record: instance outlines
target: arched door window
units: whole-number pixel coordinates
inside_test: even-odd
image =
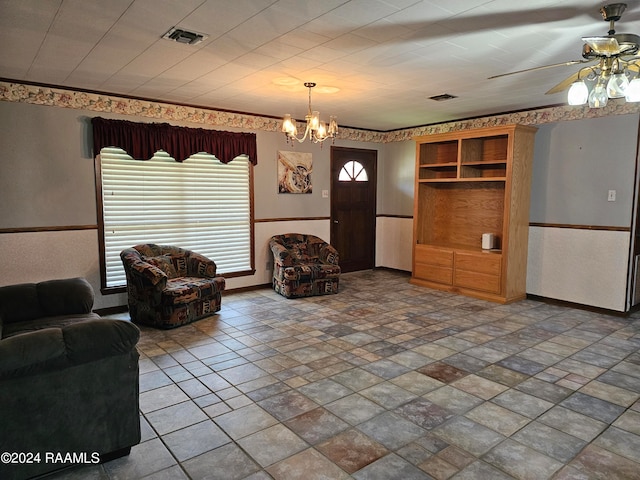
[[[363,165],[356,161],[347,161],[340,171],[338,179],[340,181],[351,181],[364,182],[368,181],[368,177],[365,169]]]

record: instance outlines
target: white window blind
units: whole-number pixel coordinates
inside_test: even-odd
[[[251,230],[250,169],[248,157],[242,155],[225,165],[210,154],[197,154],[179,163],[161,150],[150,160],[134,160],[120,148],[103,148],[100,153],[103,209],[106,287],[126,286],[126,280],[119,252],[136,244],[151,243],[176,246],[197,252],[215,261],[218,274],[251,270]]]

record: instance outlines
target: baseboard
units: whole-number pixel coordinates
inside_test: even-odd
[[[598,307],[562,300],[531,294],[527,294],[525,298],[553,305],[568,307],[592,312],[620,317],[628,317],[631,312],[632,311],[624,312]]]
[[[229,294],[240,293],[263,289],[266,288],[271,288],[272,284],[270,283],[264,283],[266,284],[261,284],[243,287],[239,287],[231,289],[226,289],[222,292],[222,296]]]
[[[94,312],[95,313],[101,316],[111,315],[116,314],[123,313],[128,311],[128,306],[126,305],[121,305],[119,306],[109,307],[98,309],[93,310]]]
[[[373,270],[380,270],[387,271],[395,273],[404,274],[410,276],[412,272],[406,270],[393,268],[391,267],[378,266],[373,268],[375,269]]]

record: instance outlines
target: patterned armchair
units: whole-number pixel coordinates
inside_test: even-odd
[[[275,291],[288,298],[302,297],[338,293],[340,271],[339,255],[336,249],[323,240],[313,235],[290,233],[271,237],[269,244],[274,260],[274,267],[272,284]]]
[[[216,275],[216,264],[211,260],[197,253],[177,247],[151,244],[141,244],[122,251],[120,255],[126,273],[129,311],[133,322],[165,329],[177,327],[213,314],[221,308],[221,293],[225,287],[225,278]]]

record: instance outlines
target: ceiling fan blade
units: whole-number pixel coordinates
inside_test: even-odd
[[[569,66],[577,64],[588,63],[592,60],[573,60],[570,61],[553,64],[535,67],[507,73],[495,75],[488,77],[488,79],[493,79],[511,75],[523,73],[533,71],[540,70],[562,66]]]
[[[626,64],[625,68],[632,71],[637,72],[635,73],[640,74],[640,59],[636,59],[631,61],[630,61]]]
[[[560,92],[567,88],[573,83],[578,80],[580,72],[576,72],[546,92],[546,94],[552,94]]]

